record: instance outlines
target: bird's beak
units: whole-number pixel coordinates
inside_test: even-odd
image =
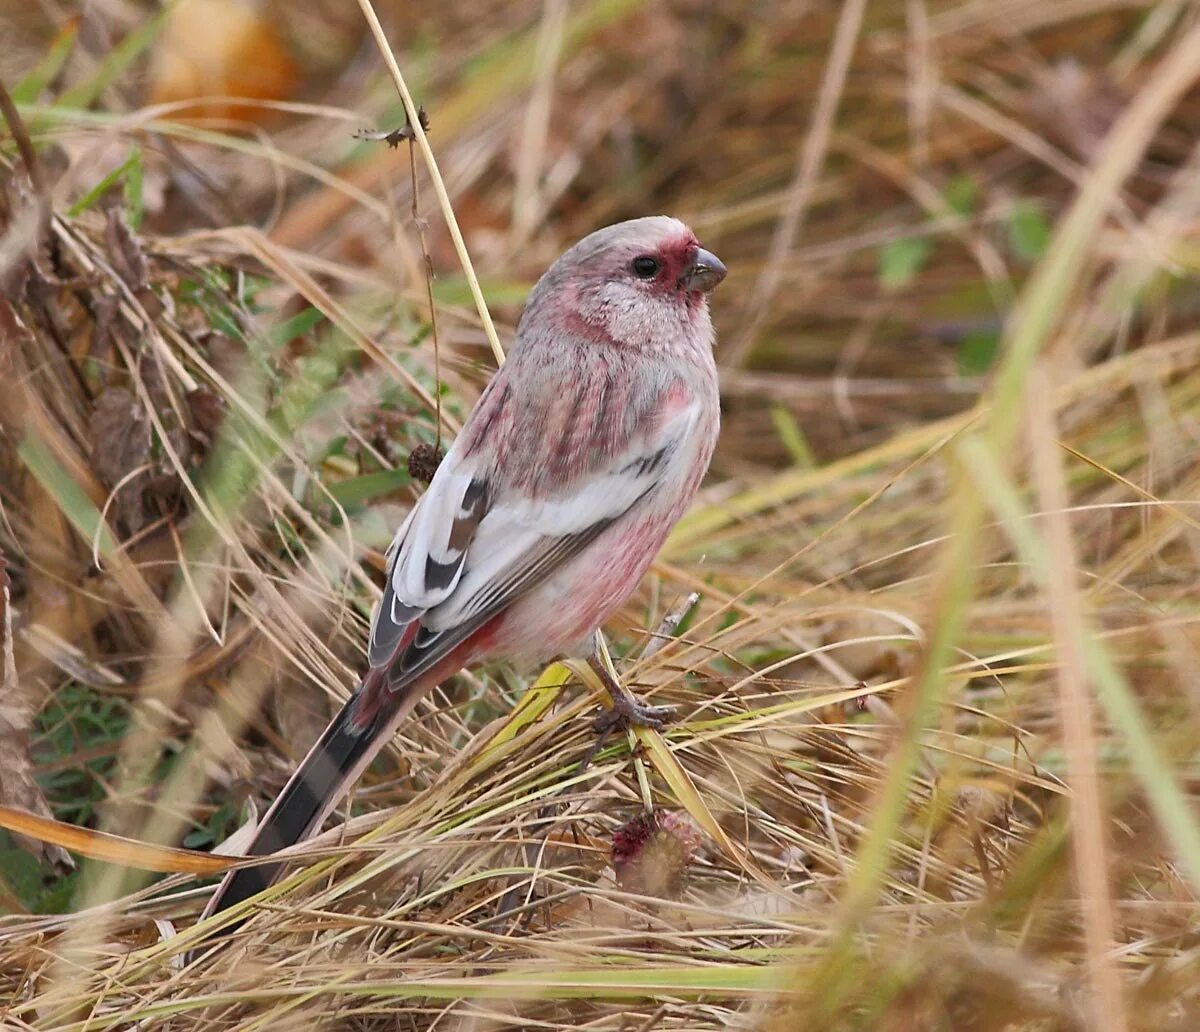
[[[680,278],[680,286],[689,291],[710,292],[726,277],[727,272],[726,266],[712,253],[702,248],[697,248],[688,267]]]

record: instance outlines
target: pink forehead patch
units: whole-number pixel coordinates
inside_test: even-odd
[[[683,235],[676,236],[664,242],[656,249],[654,253],[662,263],[670,279],[674,278],[681,274],[690,262],[694,251],[700,245],[693,233],[689,232]]]
[[[684,235],[678,236],[664,243],[661,249],[662,257],[672,259],[679,262],[685,262],[690,260],[692,253],[699,245],[697,238],[689,232]]]

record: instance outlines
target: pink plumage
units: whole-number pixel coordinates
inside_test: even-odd
[[[527,302],[509,358],[490,383],[391,546],[385,593],[371,626],[367,672],[360,687],[312,749],[261,822],[249,851],[257,856],[272,852],[312,834],[425,692],[464,666],[499,657],[538,660],[586,652],[594,631],[629,597],[698,488],[708,466],[719,430],[718,387],[707,293],[724,278],[725,268],[680,221],[651,216],[597,230],[563,254],[539,280]],[[227,875],[206,909],[206,915],[226,908],[267,886],[279,869],[268,865]]]

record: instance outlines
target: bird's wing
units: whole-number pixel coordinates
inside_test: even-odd
[[[451,596],[459,582],[468,549],[488,508],[488,479],[475,471],[452,451],[441,463],[429,488],[414,507],[389,547],[387,574],[383,597],[374,615],[368,650],[368,660],[372,668],[389,662],[406,633],[430,609]]]
[[[628,447],[602,469],[583,472],[548,496],[534,499],[503,487],[503,472],[482,472],[479,462],[450,452],[395,541],[384,597],[373,622],[369,659],[373,666],[390,663],[390,681],[408,681],[431,667],[470,634],[581,551],[604,530],[647,499],[662,480],[674,454],[686,445],[701,417],[699,403],[679,406],[666,421],[647,417],[645,431],[634,435]]]

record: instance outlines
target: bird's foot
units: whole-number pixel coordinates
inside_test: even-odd
[[[601,678],[612,701],[612,707],[601,712],[595,719],[593,725],[597,737],[580,764],[580,772],[584,771],[603,747],[612,733],[617,730],[624,731],[636,725],[660,730],[675,718],[674,707],[648,705],[627,691],[608,676],[606,671],[601,671]]]
[[[612,693],[613,707],[604,711],[595,720],[593,726],[598,734],[606,736],[614,730],[625,730],[632,726],[648,727],[654,730],[660,730],[675,719],[675,709],[669,706],[653,706],[643,702],[628,692],[622,690],[618,693]]]

